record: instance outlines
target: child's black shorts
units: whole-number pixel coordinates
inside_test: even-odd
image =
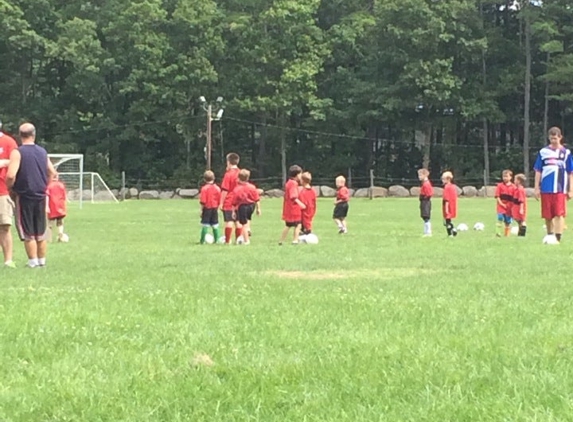
[[[209,226],[214,226],[219,224],[218,217],[218,209],[216,208],[204,208],[202,212],[201,223],[202,225]]]
[[[223,210],[224,223],[225,222],[233,222],[237,221],[233,218],[233,211],[231,210]]]
[[[238,220],[240,224],[245,225],[247,224],[249,220],[251,220],[254,209],[254,204],[243,204],[245,205],[240,205],[237,212],[237,220]]]
[[[337,204],[336,203],[333,214],[333,219],[345,219],[347,216],[349,208],[348,202],[342,202]]]
[[[431,217],[431,200],[429,199],[421,199],[420,202],[420,215],[422,219],[430,219]]]

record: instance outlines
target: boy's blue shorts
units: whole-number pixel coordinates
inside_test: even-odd
[[[497,220],[500,222],[502,222],[509,225],[510,224],[512,223],[512,217],[507,215],[503,213],[498,213],[497,216]]]

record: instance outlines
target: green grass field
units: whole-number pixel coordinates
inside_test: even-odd
[[[13,421],[413,421],[573,421],[573,283],[571,277],[573,234],[568,231],[561,246],[542,246],[542,222],[538,217],[538,205],[531,202],[528,238],[494,239],[495,206],[493,200],[460,200],[458,223],[485,222],[486,232],[463,232],[455,239],[447,239],[438,214],[439,202],[434,200],[434,238],[422,239],[417,200],[355,200],[351,202],[348,236],[339,236],[331,219],[332,201],[321,201],[315,226],[320,245],[278,246],[281,200],[263,200],[263,216],[254,220],[252,246],[196,245],[199,233],[198,204],[193,201],[129,202],[111,205],[86,205],[84,211],[73,209],[66,227],[72,241],[51,246],[47,269],[26,270],[22,245],[16,244],[18,269],[0,271],[0,422]]]

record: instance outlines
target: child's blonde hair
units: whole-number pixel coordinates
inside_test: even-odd
[[[422,168],[418,170],[418,174],[421,176],[428,177],[430,173],[429,173],[428,169],[424,168]]]
[[[336,177],[335,182],[337,183],[341,183],[343,185],[345,184],[346,180],[344,176],[340,175],[341,176]]]
[[[453,173],[450,171],[445,171],[442,175],[441,177],[442,179],[453,180]]]
[[[302,173],[301,178],[303,183],[310,184],[312,181],[312,177],[311,173],[307,171]]]
[[[215,180],[215,176],[213,171],[209,170],[207,170],[206,172],[205,170],[203,177],[205,182],[212,182]]]
[[[516,180],[514,181],[521,183],[519,184],[524,185],[526,180],[526,178],[525,174],[516,174],[514,179]]]
[[[246,169],[243,169],[239,171],[238,177],[239,181],[243,182],[247,182],[249,180],[250,176],[250,171]]]

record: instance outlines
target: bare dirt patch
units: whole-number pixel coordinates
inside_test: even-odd
[[[377,269],[353,270],[344,270],[330,271],[326,270],[304,271],[293,271],[277,270],[267,271],[262,274],[283,279],[300,280],[335,280],[355,278],[396,279],[410,277],[414,277],[435,272],[417,268],[381,268]]]
[[[212,367],[214,364],[214,362],[210,356],[206,354],[202,353],[199,353],[195,354],[190,363],[191,366],[195,368],[204,367]]]

